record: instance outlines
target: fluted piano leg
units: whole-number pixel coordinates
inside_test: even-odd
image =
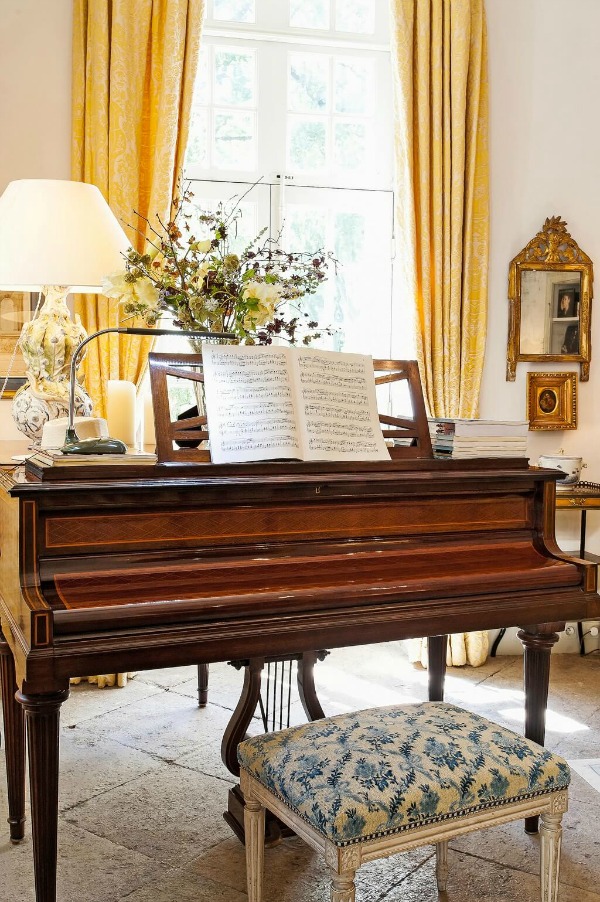
[[[198,703],[199,707],[206,707],[208,700],[209,668],[209,664],[199,664],[197,668],[198,678]]]
[[[0,632],[0,679],[2,691],[3,721],[6,747],[5,751],[7,775],[7,785],[10,837],[11,843],[19,843],[24,837],[25,811],[25,722],[23,709],[16,699],[15,694],[17,688],[14,661],[11,649]]]
[[[521,628],[517,634],[524,647],[525,737],[532,740],[540,745],[544,745],[546,712],[548,695],[551,651],[559,636],[555,630],[565,628],[563,623],[547,623]],[[527,833],[538,833],[538,816],[525,818],[525,829]]]
[[[29,695],[17,691],[17,699],[24,708],[27,731],[29,758],[31,810],[36,902],[56,902],[58,806],[59,740],[59,721],[61,704],[69,697],[68,688],[46,695]]]

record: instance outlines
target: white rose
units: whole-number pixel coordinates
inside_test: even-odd
[[[149,308],[156,307],[159,302],[159,292],[153,282],[146,277],[144,277],[131,284],[134,290],[132,294],[136,297],[139,303],[143,304]]]
[[[118,271],[107,276],[103,279],[102,286],[102,292],[105,296],[118,298],[130,293],[130,284],[125,279],[126,271]]]
[[[276,305],[280,299],[280,295],[276,284],[249,280],[244,287],[243,296],[244,300],[254,300],[258,302],[258,306],[256,309],[249,311],[243,321],[244,328],[248,330],[269,322],[274,318]]]
[[[207,253],[211,249],[212,243],[212,239],[206,239],[206,240],[194,242],[191,246],[194,251],[198,253]]]
[[[109,297],[118,298],[130,303],[142,304],[150,309],[156,307],[159,301],[159,293],[153,282],[146,277],[142,277],[133,282],[125,280],[126,272],[112,274],[103,280],[102,293]]]

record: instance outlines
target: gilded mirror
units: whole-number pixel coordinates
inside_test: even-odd
[[[542,229],[511,262],[509,272],[509,328],[506,377],[508,381],[515,381],[517,361],[575,361],[581,364],[580,381],[588,381],[591,352],[591,311],[593,276],[592,262],[572,238],[559,215],[546,219]]]

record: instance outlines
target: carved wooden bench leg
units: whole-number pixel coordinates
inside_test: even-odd
[[[244,819],[247,871],[248,902],[262,902],[263,890],[264,856],[265,824],[265,807],[249,793],[245,797]]]
[[[541,815],[540,831],[541,849],[540,875],[541,879],[541,902],[557,902],[562,829],[561,825],[562,811],[556,813],[545,813]]]
[[[439,892],[445,892],[446,890],[448,877],[448,842],[446,841],[436,843],[436,877],[437,887]]]
[[[331,892],[331,902],[355,902],[355,884],[354,880],[355,874],[355,870],[349,870],[339,874],[333,871],[332,875]]]

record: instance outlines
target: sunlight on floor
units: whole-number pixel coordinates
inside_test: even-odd
[[[548,709],[546,715],[546,728],[550,731],[570,734],[575,732],[588,731],[590,727],[575,720]],[[510,708],[508,709],[499,709],[499,713],[508,720],[513,720],[521,724],[524,722],[524,708]]]

